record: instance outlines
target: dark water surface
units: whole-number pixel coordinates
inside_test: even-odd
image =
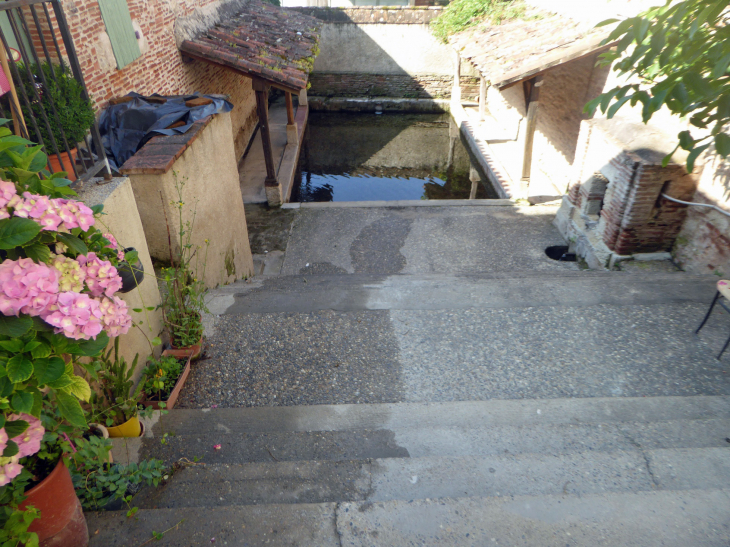
[[[488,181],[472,162],[458,130],[449,114],[373,114],[311,113],[291,197],[292,202],[458,199],[492,199],[498,197]]]

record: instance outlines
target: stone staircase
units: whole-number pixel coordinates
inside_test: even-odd
[[[730,543],[730,381],[727,364],[712,357],[727,335],[727,318],[718,312],[697,338],[691,333],[713,295],[715,278],[704,276],[579,271],[568,264],[545,262],[543,247],[560,242],[546,215],[503,207],[429,207],[426,213],[405,208],[297,211],[285,255],[264,276],[211,291],[208,357],[195,364],[177,407],[147,430],[139,456],[160,458],[178,468],[161,488],[141,490],[132,503],[140,510],[129,520],[125,511],[87,514],[92,546],[426,546],[726,546]],[[509,231],[518,230],[519,249],[508,240]]]

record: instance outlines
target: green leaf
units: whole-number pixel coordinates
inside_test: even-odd
[[[19,337],[29,331],[33,325],[33,321],[30,317],[26,316],[17,317],[0,315],[0,335],[7,336],[13,338]]]
[[[19,449],[18,445],[14,441],[8,440],[5,448],[2,454],[2,457],[7,457],[7,458],[15,456],[19,453]]]
[[[0,347],[10,352],[15,353],[20,353],[23,351],[24,345],[23,341],[18,339],[12,339],[14,340],[0,341]]]
[[[14,386],[13,382],[11,382],[7,376],[5,376],[0,378],[0,397],[8,397],[12,394],[14,390]]]
[[[686,167],[688,172],[691,173],[694,169],[694,165],[696,160],[701,153],[711,145],[709,143],[702,146],[696,148],[691,151],[688,156],[687,161]]]
[[[72,384],[73,380],[71,375],[63,373],[57,380],[55,380],[47,383],[48,386],[56,390],[61,390],[67,387]]]
[[[34,363],[34,370],[37,379],[40,385],[49,384],[61,378],[61,377],[65,372],[65,362],[59,357],[53,357],[49,359],[36,359]]]
[[[23,355],[16,355],[8,360],[7,368],[8,378],[14,383],[19,383],[28,380],[33,374],[33,363]]]
[[[98,204],[90,207],[90,208],[94,214],[94,215],[98,215],[102,213],[104,208],[104,204]]]
[[[33,407],[34,402],[34,398],[32,394],[27,392],[16,392],[12,397],[11,401],[11,405],[14,410],[19,413],[30,413]]]
[[[721,77],[725,75],[730,64],[730,52],[723,57],[715,64],[711,73],[711,78],[716,79]]]
[[[43,395],[40,391],[36,390],[33,393],[34,399],[34,403],[30,413],[33,417],[40,418],[43,404]]]
[[[96,337],[96,339],[87,340],[78,343],[80,350],[80,355],[91,357],[98,355],[109,343],[109,337],[106,332],[102,331]]]
[[[12,249],[17,246],[27,243],[37,236],[41,229],[39,224],[33,220],[19,217],[12,217],[12,218],[0,220],[0,249]]]
[[[29,425],[27,421],[23,420],[10,420],[5,422],[5,429],[6,433],[10,439],[14,438],[20,435],[26,431]]]
[[[730,154],[730,135],[724,133],[720,133],[715,136],[715,146],[717,151],[721,156],[726,157]]]
[[[72,376],[72,383],[62,390],[65,392],[70,394],[83,401],[88,401],[91,395],[91,390],[89,384],[82,378],[78,376]]]
[[[58,233],[57,238],[60,242],[64,244],[70,249],[74,251],[78,254],[82,254],[84,255],[88,253],[88,249],[82,240],[75,236],[67,233]]]
[[[66,178],[60,177],[52,177],[52,182],[55,187],[65,187],[70,185],[74,182]]]
[[[34,359],[45,358],[50,355],[52,350],[50,345],[44,342],[40,342],[38,346],[32,350],[31,349],[31,354]]]
[[[41,342],[40,342],[36,340],[30,340],[29,342],[24,345],[22,352],[27,352],[31,351],[41,345]]]
[[[596,27],[600,27],[605,26],[618,22],[618,19],[609,19],[602,21],[597,24]]]
[[[23,250],[27,257],[33,260],[38,263],[50,263],[51,259],[51,254],[50,250],[47,246],[40,243],[34,243],[24,247]]]
[[[608,109],[607,114],[607,118],[611,120],[616,113],[632,96],[625,96],[620,99],[616,102]]]
[[[84,413],[77,398],[62,391],[58,391],[56,394],[56,400],[62,416],[73,426],[86,429],[87,425]]]
[[[125,254],[125,261],[129,263],[131,265],[135,265],[139,260],[139,255],[138,251],[131,251],[126,253]]]
[[[713,88],[709,84],[706,79],[696,72],[690,71],[685,74],[682,79],[690,90],[701,98],[711,96],[714,92]]]
[[[691,136],[690,131],[683,131],[678,134],[680,147],[685,150],[691,150],[694,144],[694,140]]]

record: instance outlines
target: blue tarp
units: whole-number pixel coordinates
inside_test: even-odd
[[[165,135],[184,134],[194,122],[212,114],[232,111],[233,105],[219,95],[202,95],[198,94],[174,97],[164,97],[168,100],[162,104],[146,101],[142,94],[130,93],[127,97],[135,97],[131,101],[107,107],[102,113],[99,120],[99,127],[102,143],[112,168],[117,169],[139,150],[148,140],[157,135]],[[194,107],[184,105],[187,100],[204,97],[214,100],[212,104]],[[185,125],[171,129],[166,128],[181,120]],[[152,97],[161,97],[159,94]]]

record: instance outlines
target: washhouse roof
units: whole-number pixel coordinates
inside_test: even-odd
[[[608,36],[613,27],[596,28],[590,24],[535,9],[528,12],[524,18],[507,21],[497,25],[486,23],[472,27],[453,36],[450,40],[451,45],[460,53],[461,57],[469,60],[487,81],[499,88],[504,88],[534,76],[560,64],[609,48],[612,44],[600,44]]]
[[[264,80],[288,91],[296,92],[306,87],[309,73],[313,67],[314,58],[318,53],[318,44],[321,22],[316,18],[280,8],[257,0],[251,0],[235,15],[190,39],[183,41],[179,49],[188,56],[232,69],[247,76]]]

